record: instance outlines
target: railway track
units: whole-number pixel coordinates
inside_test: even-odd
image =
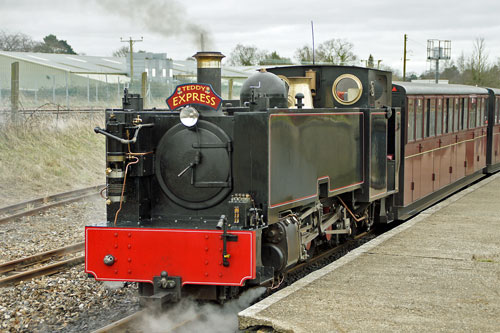
[[[57,194],[36,199],[5,207],[0,208],[0,224],[5,223],[19,217],[32,215],[50,208],[62,205],[89,197],[89,196],[98,195],[100,190],[106,185],[98,185],[81,189]]]
[[[135,323],[147,312],[145,309],[136,312],[130,315],[112,323],[94,331],[91,333],[104,333],[123,332],[127,332],[127,330],[132,329],[134,323]]]
[[[4,275],[0,279],[0,287],[41,276],[53,274],[80,263],[84,262],[84,255],[80,255],[67,259],[63,256],[80,252],[84,250],[84,242],[79,243],[34,255],[0,264],[0,275]],[[40,265],[47,262],[51,262],[49,264],[41,266]],[[40,267],[29,268],[33,266],[38,266]]]
[[[357,241],[365,237],[376,234],[376,229],[372,229],[361,233],[353,237],[352,239],[348,240],[341,244],[331,249],[324,251],[317,255],[316,255],[309,260],[305,262],[299,264],[295,266],[285,273],[288,275],[294,273],[301,270],[322,260],[336,253],[338,253],[348,249],[354,245]]]
[[[112,323],[99,329],[92,332],[93,333],[100,333],[135,332],[142,332],[142,330],[137,326],[143,316],[149,313],[147,309],[144,309],[137,312]],[[192,318],[175,323],[171,327],[167,327],[161,330],[162,333],[173,333],[181,331],[181,330],[185,332],[188,325],[194,322],[202,317],[202,315],[197,315]]]

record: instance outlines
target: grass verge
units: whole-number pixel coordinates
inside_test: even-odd
[[[0,207],[43,196],[93,185],[103,184],[105,180],[104,172],[105,164],[105,143],[103,135],[96,135],[92,129],[96,126],[102,126],[104,119],[104,115],[93,115],[67,116],[63,118],[50,115],[32,116],[16,124],[9,123],[0,125]]]

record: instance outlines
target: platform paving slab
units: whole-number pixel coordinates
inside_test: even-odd
[[[240,329],[262,325],[271,327],[278,332],[500,332],[500,174],[488,178],[447,199],[383,235],[365,244],[328,266],[309,275],[290,286],[243,311],[239,315]]]

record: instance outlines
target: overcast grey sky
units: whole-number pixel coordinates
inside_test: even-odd
[[[11,32],[22,32],[38,40],[51,33],[67,41],[78,53],[106,56],[125,44],[120,42],[120,37],[144,37],[144,41],[136,44],[136,49],[157,52],[165,52],[174,59],[183,59],[196,53],[199,48],[193,36],[204,30],[210,33],[211,49],[223,52],[227,57],[237,43],[256,46],[269,51],[277,51],[281,56],[293,57],[296,49],[311,42],[310,20],[314,21],[316,45],[331,38],[344,38],[354,44],[354,53],[361,59],[367,59],[370,53],[385,64],[402,71],[403,45],[403,34],[409,34],[407,71],[419,73],[430,67],[426,60],[426,39],[448,39],[452,41],[452,58],[456,59],[463,51],[467,56],[471,53],[475,37],[484,37],[490,61],[496,61],[500,54],[500,0],[477,0],[473,2],[461,0],[413,0],[407,1],[371,0],[346,1],[326,0],[311,1],[257,0],[250,1],[208,0],[177,1],[165,0],[89,0],[85,1],[67,0],[0,0],[0,30]]]

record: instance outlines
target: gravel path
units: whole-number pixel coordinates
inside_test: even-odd
[[[23,282],[13,286],[0,287],[0,332],[51,332],[55,331],[70,332],[84,332],[98,328],[137,309],[138,305],[137,292],[133,283],[125,286],[121,283],[105,284],[88,277],[84,270],[84,265],[82,264],[60,273]],[[19,219],[0,226],[0,263],[79,242],[84,241],[84,226],[100,223],[105,220],[105,207],[102,199],[91,199],[90,200],[73,203],[66,206],[54,208],[39,215]]]

